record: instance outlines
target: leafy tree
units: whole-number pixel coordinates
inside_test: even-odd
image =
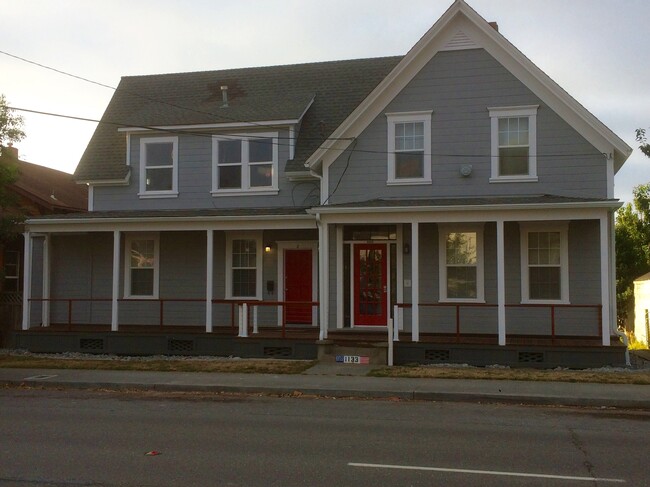
[[[636,129],[636,141],[640,144],[639,148],[646,156],[650,157],[650,143],[648,143],[646,135],[646,129]]]
[[[0,152],[8,143],[19,142],[26,136],[22,128],[24,121],[22,117],[13,113],[10,108],[8,108],[5,96],[0,93]]]
[[[19,175],[14,153],[6,148],[6,144],[18,142],[24,138],[26,133],[22,130],[23,118],[13,113],[8,107],[4,95],[0,95],[0,247],[18,235],[18,225],[23,221],[23,216],[15,207],[16,202],[13,194],[9,190],[9,186],[17,180]]]

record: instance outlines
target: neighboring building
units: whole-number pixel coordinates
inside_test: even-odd
[[[14,164],[19,174],[17,181],[8,187],[8,193],[13,195],[11,206],[3,210],[21,217],[37,217],[54,213],[58,214],[85,211],[87,207],[87,185],[78,185],[70,174],[20,160],[17,148],[6,146],[3,150],[4,156],[0,157],[0,164]],[[0,268],[2,272],[0,284],[0,346],[5,345],[3,338],[11,328],[20,324],[22,302],[23,272],[22,274],[24,240],[21,233],[12,241],[0,246]]]
[[[315,357],[316,340],[386,341],[386,325],[394,318],[400,333],[395,355],[398,362],[435,362],[572,364],[619,363],[624,355],[615,336],[613,216],[620,203],[614,197],[614,178],[632,149],[547,76],[466,4],[457,0],[405,56],[123,78],[98,127],[75,173],[76,181],[90,185],[89,213],[29,219],[27,247],[32,261],[20,346],[37,350],[67,349],[127,353],[205,353],[301,357]],[[237,326],[239,319],[258,323],[263,331],[251,339],[248,328]]]
[[[650,306],[650,272],[641,276],[634,281],[634,335],[636,340],[650,346],[650,318],[649,314]]]

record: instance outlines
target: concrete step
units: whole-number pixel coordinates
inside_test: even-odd
[[[336,344],[328,340],[318,342],[318,360],[322,363],[347,363],[352,366],[357,364],[362,365],[387,365],[387,343],[357,343],[349,345]]]

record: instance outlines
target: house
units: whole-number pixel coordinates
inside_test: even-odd
[[[17,180],[8,186],[7,191],[11,198],[10,206],[2,210],[20,217],[37,217],[48,214],[77,213],[87,210],[87,186],[76,184],[71,174],[20,160],[17,148],[11,146],[3,148],[0,164],[15,166],[19,174]],[[24,241],[21,233],[15,239],[0,246],[0,267],[2,274],[0,281],[0,346],[6,346],[6,338],[12,328],[20,327],[21,315],[23,278],[22,267]]]
[[[395,362],[460,362],[582,366],[625,361],[615,325],[613,216],[620,203],[614,196],[614,178],[632,149],[553,81],[462,0],[457,0],[405,56],[123,78],[75,172],[76,181],[89,185],[89,213],[30,218],[26,234],[26,286],[23,330],[16,339],[23,348],[52,351],[65,349],[126,353],[204,353],[312,358],[327,348],[387,342],[387,325],[395,325]]]
[[[650,306],[650,273],[647,273],[634,280],[634,335],[637,341],[650,346],[650,318],[649,314]]]

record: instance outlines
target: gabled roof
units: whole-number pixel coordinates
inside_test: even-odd
[[[322,164],[328,166],[382,111],[385,107],[439,51],[467,47],[484,49],[507,69],[553,110],[601,152],[613,156],[615,172],[619,169],[632,152],[630,147],[534,64],[491,25],[462,0],[455,0],[451,6],[356,109],[349,115],[324,144],[309,157],[307,164],[311,169],[318,169]]]
[[[294,159],[286,170],[306,171],[304,164],[307,158],[394,67],[402,57],[391,57],[200,72],[127,77],[122,79],[102,118],[103,123],[99,124],[75,172],[76,179],[81,181],[100,180],[119,180],[127,176],[125,135],[118,133],[118,126],[133,127],[196,125],[208,125],[239,122],[264,127],[267,121],[296,120],[303,116]],[[228,86],[228,108],[223,107],[221,86]]]
[[[61,171],[19,160],[14,160],[19,172],[18,180],[10,186],[14,192],[32,201],[51,212],[87,211],[88,191],[87,186],[77,184],[74,180],[72,175]]]

